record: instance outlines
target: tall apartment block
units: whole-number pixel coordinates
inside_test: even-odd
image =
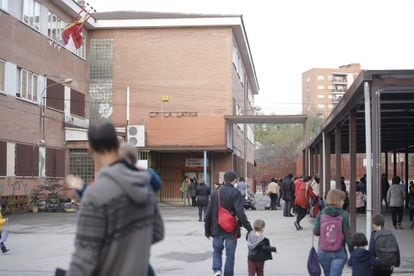
[[[307,71],[302,74],[302,113],[305,114],[327,117],[343,96],[361,70],[360,64],[352,63],[352,64],[340,66],[339,68],[313,68]]]

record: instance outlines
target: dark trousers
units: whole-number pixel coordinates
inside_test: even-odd
[[[291,214],[292,202],[291,200],[285,200],[284,210],[283,214],[285,217],[290,215]]]
[[[393,226],[397,226],[397,222],[400,225],[402,223],[403,215],[403,207],[391,207],[392,213],[392,220]]]
[[[277,201],[277,207],[281,207],[280,202],[282,196],[280,196],[282,195],[278,196]]]
[[[207,206],[198,206],[199,220],[202,220],[203,218],[203,211],[204,213],[204,217],[207,209]]]
[[[270,209],[272,210],[276,210],[277,200],[278,195],[277,194],[273,194],[273,193],[269,195],[270,199]]]
[[[255,276],[256,274],[259,276],[263,276],[264,274],[264,261],[260,262],[256,262],[249,260],[248,261],[248,276]]]
[[[192,207],[196,207],[197,206],[196,201],[196,196],[191,196]]]
[[[300,221],[306,216],[307,212],[307,210],[298,205],[296,205],[297,212],[297,216],[296,220],[299,225],[300,225]]]
[[[392,275],[393,271],[393,269],[392,268],[386,269],[377,269],[379,268],[375,269],[374,267],[373,271],[373,275],[378,276],[388,276]]]
[[[414,213],[414,209],[410,209],[409,212],[410,223],[411,222],[413,222]]]

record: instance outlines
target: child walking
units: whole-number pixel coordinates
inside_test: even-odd
[[[373,268],[381,263],[378,258],[375,258],[372,253],[367,250],[368,242],[365,234],[361,233],[355,233],[352,238],[352,242],[355,249],[352,253],[348,263],[349,266],[352,266],[352,276],[374,276],[373,272]]]
[[[3,230],[4,232],[4,227],[6,223],[7,220],[3,218],[2,214],[1,213],[1,205],[0,207],[0,248],[3,254],[9,254],[10,252],[10,250],[6,248],[6,247],[3,241],[4,240],[4,236]]]
[[[372,218],[373,226],[373,232],[371,233],[371,237],[369,245],[369,250],[374,257],[378,257],[382,264],[374,268],[373,275],[378,276],[390,276],[393,272],[393,267],[400,267],[400,253],[398,243],[395,236],[390,230],[384,229],[385,221],[384,217],[381,215],[377,215]]]
[[[247,237],[248,250],[248,268],[249,276],[256,276],[254,275],[263,276],[264,274],[264,261],[272,259],[271,252],[276,252],[276,247],[270,246],[269,239],[264,236],[265,221],[258,219],[253,223],[254,230],[249,233]]]

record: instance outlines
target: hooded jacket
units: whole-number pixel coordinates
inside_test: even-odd
[[[374,276],[373,275],[373,267],[377,266],[381,263],[379,259],[374,257],[369,251],[363,248],[358,248],[353,251],[347,265],[352,266],[352,275]]]
[[[262,235],[257,234],[252,231],[253,232],[250,232],[247,238],[248,252],[248,259],[254,262],[262,262],[267,260],[271,260],[272,258],[271,252],[276,252],[276,248],[271,246],[269,240]]]
[[[75,248],[67,275],[71,276],[98,275],[147,275],[150,249],[150,245],[164,238],[164,227],[155,199],[153,190],[150,185],[150,175],[148,171],[140,171],[122,161],[118,161],[102,169],[94,184],[87,189],[82,199],[82,203],[79,214],[75,240]]]
[[[248,232],[252,231],[252,227],[245,214],[244,209],[244,204],[240,193],[232,184],[226,183],[214,192],[211,198],[205,217],[205,234],[207,237],[212,236],[226,235],[227,234],[218,224],[218,194],[220,194],[220,203],[222,207],[228,210],[231,214],[236,216],[238,220],[239,225],[243,225]]]

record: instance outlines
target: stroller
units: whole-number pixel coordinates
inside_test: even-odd
[[[248,190],[245,197],[244,208],[247,209],[256,210],[255,203],[256,205],[255,198],[255,197],[253,193],[249,191]]]

